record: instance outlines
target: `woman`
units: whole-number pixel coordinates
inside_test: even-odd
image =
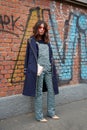
[[[35,97],[35,116],[36,120],[43,122],[47,122],[47,118],[46,120],[43,115],[42,104],[42,94],[47,91],[47,116],[52,118],[55,119],[59,119],[59,117],[55,115],[55,95],[59,93],[58,88],[58,84],[56,72],[55,65],[54,66],[52,51],[50,46],[48,32],[48,28],[46,22],[39,20],[35,25],[33,28],[33,36],[28,40],[27,45],[25,61],[25,80],[24,85],[23,94],[27,96],[31,96]],[[37,74],[38,68],[37,64],[41,65],[44,68],[42,72],[39,76]]]

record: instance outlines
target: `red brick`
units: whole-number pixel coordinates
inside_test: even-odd
[[[0,92],[0,97],[4,97],[7,96],[7,92]]]
[[[5,74],[8,73],[7,70],[1,70],[1,74]]]

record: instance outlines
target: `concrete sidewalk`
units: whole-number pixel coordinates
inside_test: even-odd
[[[82,100],[69,103],[57,106],[56,107],[56,114],[60,116],[60,119],[58,120],[54,120],[50,118],[46,118],[48,119],[48,122],[46,123],[41,123],[35,120],[34,117],[34,113],[30,113],[21,115],[14,117],[8,118],[0,121],[0,130],[87,130],[87,99],[82,99]],[[45,115],[46,117],[46,110],[44,110]]]
[[[34,108],[34,97],[24,96],[21,94],[17,94],[19,95],[14,95],[0,98],[0,119],[2,119],[16,116],[22,114],[29,113],[33,112]],[[56,106],[65,105],[63,104],[74,102],[80,100],[82,100],[87,99],[87,84],[75,84],[77,85],[72,85],[61,87],[59,87],[59,94],[55,96],[55,98]],[[45,110],[47,103],[47,93],[43,93],[43,106]]]

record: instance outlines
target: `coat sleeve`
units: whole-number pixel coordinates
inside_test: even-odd
[[[54,59],[53,54],[53,52],[50,44],[49,42],[50,53],[50,57],[52,65],[53,70],[53,74],[57,76],[57,72]]]
[[[54,60],[53,59],[53,54],[52,49],[50,43],[47,45],[49,45],[50,53],[50,58],[52,64]]]
[[[30,49],[29,45],[30,47],[29,43],[29,39],[28,38],[27,43],[26,52],[25,57],[24,70],[24,74],[26,74],[28,66],[29,54],[29,47]]]

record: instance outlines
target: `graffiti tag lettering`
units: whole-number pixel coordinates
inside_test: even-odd
[[[20,27],[16,26],[17,21],[21,18],[20,17],[14,18],[14,17],[12,14],[10,17],[6,15],[2,16],[1,14],[0,16],[0,31],[1,31],[5,32],[10,33],[17,36],[18,37],[20,36],[14,32],[15,28],[19,29],[20,31],[24,31],[24,29],[23,25],[18,26]]]

